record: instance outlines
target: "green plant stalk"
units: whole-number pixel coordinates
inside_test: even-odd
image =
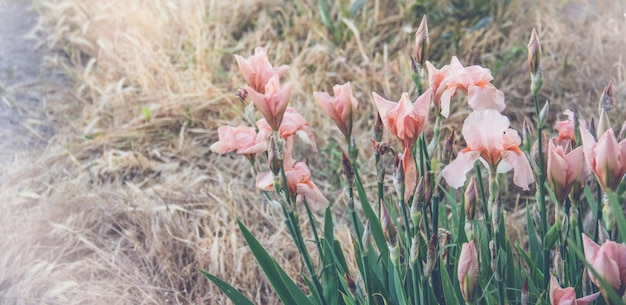
[[[435,124],[433,130],[433,138],[429,144],[427,149],[428,153],[432,155],[439,144],[440,138],[440,134],[442,123],[442,117],[439,113],[436,118]]]
[[[491,234],[491,222],[490,211],[488,208],[488,199],[485,190],[484,184],[482,178],[481,168],[479,163],[476,163],[475,166],[477,178],[477,180],[479,184],[479,189],[482,201],[485,220],[485,223],[487,227],[487,230],[488,234]],[[491,236],[489,236],[490,240]]]
[[[501,241],[505,238],[503,214],[502,211],[502,204],[496,205],[496,202],[499,191],[499,185],[497,179],[497,177],[495,165],[490,172],[489,185],[489,199],[488,206],[490,211],[495,212],[495,214],[490,216],[494,219],[499,219],[492,229],[493,231],[493,238],[495,245],[496,257],[495,255],[496,263],[496,282],[498,293],[499,304],[505,304],[505,284],[504,269],[501,262],[500,255],[504,250]],[[501,207],[495,211],[491,209],[495,206]]]
[[[538,157],[537,180],[537,190],[538,194],[537,199],[537,204],[539,205],[539,209],[542,222],[542,240],[544,240],[548,230],[548,226],[545,197],[545,182],[544,163],[542,132],[544,126],[540,126],[538,119],[537,129],[538,131],[537,139],[538,147]],[[548,287],[550,279],[549,268],[549,250],[544,247],[543,254],[543,276],[544,278],[543,287]],[[537,92],[533,92],[533,99],[537,117],[539,118],[540,111],[539,106]]]
[[[308,204],[308,203],[305,198],[304,203],[309,220],[309,221],[312,231],[317,248],[319,254],[322,255],[322,251],[321,244],[317,230],[316,225],[316,223],[309,205]]]

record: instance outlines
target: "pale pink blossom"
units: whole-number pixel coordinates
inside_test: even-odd
[[[278,133],[280,137],[286,140],[296,135],[307,144],[311,145],[313,151],[317,151],[317,146],[312,132],[309,125],[303,117],[292,107],[287,107],[284,113],[283,119],[278,129]],[[273,130],[266,119],[261,119],[256,122],[257,127],[259,130],[259,135],[263,138],[269,140],[269,138],[272,134]]]
[[[314,98],[317,104],[321,107],[323,111],[329,115],[346,138],[349,138],[352,132],[353,114],[358,105],[358,101],[354,96],[349,82],[343,85],[336,85],[333,87],[334,97],[331,97],[327,92],[314,92]]]
[[[478,253],[477,253],[474,241],[473,240],[468,243],[463,244],[459,258],[458,267],[458,278],[460,285],[463,298],[467,303],[471,303],[474,299],[475,292],[478,285],[479,268],[478,263]]]
[[[457,57],[452,57],[450,64],[438,69],[428,61],[426,64],[428,70],[430,87],[433,91],[434,101],[437,108],[442,116],[448,118],[450,110],[450,102],[459,89],[468,95],[468,103],[472,110],[477,111],[489,109],[494,109],[501,112],[505,109],[504,94],[490,83],[493,79],[489,70],[476,65],[474,66],[464,67],[460,62]]]
[[[551,184],[556,196],[557,200],[562,203],[571,190],[575,183],[583,184],[590,173],[585,161],[582,147],[580,146],[572,150],[568,141],[565,147],[559,144],[557,138],[554,138],[549,141],[549,145],[547,163],[547,179]]]
[[[618,143],[613,130],[610,128],[604,132],[597,142],[588,130],[583,126],[580,127],[584,153],[588,166],[595,175],[599,183],[603,190],[616,190],[626,173],[626,139]]]
[[[427,119],[431,95],[431,89],[427,90],[412,104],[407,93],[403,93],[398,103],[387,100],[378,95],[377,93],[373,92],[373,96],[380,116],[385,127],[389,132],[397,137],[403,144],[405,148],[412,148],[420,133],[423,129]]]
[[[316,185],[310,180],[311,174],[306,164],[302,162],[298,162],[292,167],[285,167],[285,174],[289,192],[297,202],[301,202],[305,200],[313,210],[318,211],[324,208],[328,205],[328,201]],[[257,174],[256,187],[262,190],[270,191],[274,191],[274,178],[272,173],[267,172]]]
[[[210,146],[210,150],[216,153],[223,154],[234,151],[238,154],[243,155],[250,155],[267,150],[268,142],[263,136],[259,136],[252,127],[244,126],[233,127],[229,126],[220,126],[218,130],[219,141]]]
[[[283,120],[283,116],[288,104],[293,86],[292,81],[281,88],[279,83],[279,79],[277,75],[274,75],[268,82],[265,88],[265,92],[263,93],[258,92],[252,88],[248,86],[244,88],[248,91],[248,95],[252,100],[256,107],[263,115],[273,130],[277,130]]]
[[[282,77],[287,71],[289,67],[285,65],[279,67],[273,68],[267,56],[267,50],[262,47],[257,47],[255,50],[255,54],[247,58],[238,55],[234,55],[241,73],[249,86],[258,92],[263,93],[268,82],[273,76]]]
[[[557,280],[554,276],[551,276],[550,291],[550,305],[587,305],[594,301],[599,295],[599,293],[595,293],[578,299],[576,299],[576,293],[574,287],[561,288]]]
[[[601,246],[597,244],[583,233],[583,243],[585,258],[592,268],[619,294],[623,294],[626,287],[626,244],[619,244],[613,241],[607,241]],[[607,295],[597,278],[589,270],[589,275],[593,283],[599,287],[605,299],[608,301]]]
[[[517,132],[509,127],[510,123],[507,117],[492,109],[480,111],[474,111],[465,120],[462,131],[467,147],[457,154],[457,158],[443,169],[442,175],[450,186],[457,188],[462,187],[466,179],[466,175],[474,166],[475,161],[480,159],[487,164],[490,170],[496,170],[500,172],[506,172],[513,168],[514,172],[513,182],[525,190],[529,190],[528,185],[534,182],[534,176],[528,160],[519,147],[521,140]]]

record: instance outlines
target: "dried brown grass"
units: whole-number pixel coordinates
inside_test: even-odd
[[[242,123],[241,112],[233,93],[242,83],[231,54],[249,54],[255,46],[268,46],[274,63],[291,65],[287,78],[296,82],[292,104],[302,112],[315,129],[320,147],[330,147],[330,139],[339,133],[312,103],[312,90],[330,90],[333,84],[352,81],[363,114],[358,120],[362,159],[369,160],[367,145],[373,114],[370,92],[375,91],[394,99],[411,86],[408,56],[418,19],[409,19],[403,5],[380,9],[377,15],[358,16],[354,22],[360,31],[352,33],[344,48],[335,48],[327,31],[320,25],[315,1],[296,2],[243,0],[231,1],[198,1],[194,0],[126,1],[36,0],[35,5],[41,14],[42,44],[65,50],[72,63],[66,72],[76,80],[75,94],[79,102],[47,104],[46,109],[60,126],[45,153],[14,165],[3,177],[2,192],[0,278],[0,299],[8,304],[228,304],[220,291],[197,273],[199,267],[225,279],[261,305],[278,303],[237,229],[235,218],[242,220],[295,279],[302,270],[278,212],[266,204],[252,187],[254,181],[243,158],[211,154],[207,147],[217,139],[216,130],[219,125]],[[625,24],[620,5],[607,1],[594,4],[583,0],[575,2],[536,2],[514,1],[492,26],[463,35],[457,51],[465,64],[492,63],[516,46],[524,46],[530,29],[537,25],[543,43],[546,84],[544,93],[557,108],[574,107],[589,114],[608,79],[614,80],[617,103],[623,100],[626,76],[622,56],[626,41],[619,31]],[[529,112],[527,68],[524,54],[499,72],[497,81],[510,101],[506,112],[514,118],[514,128],[521,126],[520,118]],[[341,194],[330,180],[338,164],[330,163],[331,153],[309,154],[317,183],[329,193],[341,227],[347,225],[343,216]],[[445,30],[442,25],[430,24],[433,44]],[[147,121],[142,115],[142,106],[151,108],[154,117]],[[457,115],[447,127],[458,128],[463,115]],[[595,7],[591,14],[580,8]],[[349,246],[346,233],[340,238]]]

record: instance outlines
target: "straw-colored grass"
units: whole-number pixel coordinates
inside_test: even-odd
[[[321,153],[302,152],[315,170],[314,181],[326,191],[341,226],[345,226],[342,195],[333,177],[338,168],[332,146],[339,133],[312,101],[312,91],[331,90],[333,84],[351,81],[360,104],[356,130],[363,160],[370,160],[371,153],[367,147],[374,114],[371,90],[396,100],[403,90],[411,90],[409,58],[414,32],[421,16],[410,17],[409,1],[398,1],[398,5],[374,7],[378,1],[367,1],[366,13],[351,20],[356,31],[347,29],[345,47],[336,47],[321,20],[315,1],[106,0],[35,0],[35,6],[41,15],[42,46],[64,50],[72,63],[65,68],[75,83],[73,90],[78,100],[43,105],[59,127],[45,152],[14,165],[3,177],[1,222],[0,295],[3,304],[228,304],[223,295],[196,271],[202,268],[226,280],[260,305],[279,303],[239,234],[235,220],[241,219],[295,279],[303,269],[282,223],[280,212],[268,205],[253,188],[254,179],[244,158],[212,154],[208,148],[216,139],[218,126],[243,124],[243,111],[233,92],[243,84],[232,54],[250,55],[255,46],[268,46],[273,63],[291,65],[286,78],[296,83],[291,104],[302,112],[314,129]],[[537,26],[543,44],[546,85],[543,92],[556,109],[575,108],[588,115],[595,109],[597,98],[609,79],[614,81],[617,116],[623,118],[621,102],[625,94],[626,70],[622,52],[625,48],[623,8],[609,1],[579,1],[512,1],[488,27],[474,31],[462,30],[456,53],[464,64],[500,65],[496,81],[509,100],[505,113],[514,119],[513,127],[520,129],[522,116],[530,112],[525,45],[532,26]],[[434,46],[454,24],[431,24],[431,41]],[[466,111],[460,105],[446,128],[458,128]],[[144,107],[151,109],[152,118],[148,120],[141,114]],[[444,63],[448,62],[450,54],[436,54]],[[349,246],[349,235],[340,236],[345,246]]]

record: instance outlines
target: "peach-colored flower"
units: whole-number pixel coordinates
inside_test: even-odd
[[[289,67],[285,65],[279,67],[273,68],[267,57],[267,50],[262,47],[257,47],[255,50],[255,54],[247,58],[238,55],[234,55],[241,73],[249,86],[259,93],[264,93],[265,87],[270,79],[274,76],[282,77],[287,71]]]
[[[331,97],[327,92],[314,92],[314,98],[316,102],[322,109],[326,113],[327,113],[339,128],[346,138],[349,138],[352,132],[353,114],[358,105],[358,101],[354,96],[349,82],[343,85],[336,85],[333,87],[334,97]]]
[[[474,299],[475,292],[478,285],[479,268],[478,263],[478,253],[477,253],[474,241],[473,240],[468,243],[463,244],[459,258],[458,267],[458,278],[461,288],[463,298],[467,303],[471,303]]]
[[[278,133],[280,137],[286,140],[295,135],[296,135],[307,144],[311,145],[314,151],[317,151],[316,143],[312,132],[309,125],[303,117],[292,107],[287,107],[284,113],[283,119],[278,129]],[[266,119],[259,119],[256,123],[260,136],[265,139],[269,139],[273,131],[272,127],[269,124]]]
[[[475,66],[463,67],[457,57],[452,57],[450,64],[438,69],[428,61],[426,64],[428,70],[430,87],[433,91],[434,99],[436,107],[440,112],[443,117],[448,117],[450,109],[450,102],[458,90],[465,92],[468,97],[468,105],[475,111],[490,109],[494,109],[501,112],[505,109],[504,94],[490,83],[493,78],[489,70],[476,65]]]
[[[257,134],[252,127],[244,126],[233,127],[229,126],[220,126],[218,130],[219,141],[210,146],[210,150],[217,153],[222,154],[228,153],[235,150],[237,154],[250,155],[267,150],[268,143],[264,137]]]
[[[578,299],[576,299],[576,293],[574,287],[561,288],[557,280],[554,276],[551,276],[550,291],[550,305],[587,305],[594,301],[599,295],[599,293],[595,293]]]
[[[590,173],[589,168],[587,167],[584,159],[583,148],[580,146],[572,150],[570,145],[565,146],[559,145],[557,137],[549,140],[549,145],[547,163],[547,177],[552,186],[558,201],[561,202],[566,198],[575,183],[583,184]]]
[[[293,86],[292,81],[281,88],[279,83],[279,79],[277,75],[273,75],[270,79],[265,87],[265,93],[260,93],[250,87],[246,86],[245,88],[248,92],[248,96],[252,99],[256,107],[263,115],[273,130],[277,130],[283,120],[283,116],[288,104]]]
[[[380,116],[385,127],[389,132],[397,137],[403,144],[405,148],[411,148],[414,144],[423,128],[427,119],[431,95],[432,90],[428,89],[412,104],[406,92],[402,94],[400,101],[397,103],[384,99],[373,91],[373,96]]]
[[[566,140],[575,141],[574,118],[574,112],[568,109],[563,112],[563,114],[567,115],[567,119],[563,121],[558,121],[555,123],[555,127],[559,133],[558,137],[558,141]]]
[[[626,244],[618,244],[613,241],[606,241],[601,247],[583,233],[583,244],[586,260],[590,265],[610,286],[614,288],[619,295],[622,295],[626,289]],[[605,299],[608,301],[607,295],[597,278],[589,270],[589,275],[593,283],[599,287]]]
[[[316,185],[310,180],[311,174],[306,164],[302,162],[298,162],[292,167],[285,167],[285,174],[289,191],[291,195],[295,197],[297,202],[302,202],[304,199],[310,206],[312,210],[319,211],[328,205],[328,201]],[[274,182],[273,174],[269,172],[258,173],[256,184],[256,187],[262,190],[273,191],[274,187],[273,180]]]
[[[466,175],[473,167],[476,160],[481,159],[493,170],[500,172],[506,172],[513,168],[514,172],[513,182],[525,190],[529,190],[528,185],[534,181],[533,173],[528,160],[519,147],[521,140],[517,132],[509,127],[510,123],[507,117],[492,109],[480,111],[474,111],[465,120],[462,131],[467,147],[457,154],[457,158],[443,169],[442,175],[450,186],[457,188],[462,187],[466,179]]]
[[[584,154],[588,165],[595,175],[599,183],[603,190],[616,190],[626,173],[626,139],[618,143],[613,130],[610,128],[604,132],[597,142],[585,126],[580,125],[581,134],[583,145]]]

